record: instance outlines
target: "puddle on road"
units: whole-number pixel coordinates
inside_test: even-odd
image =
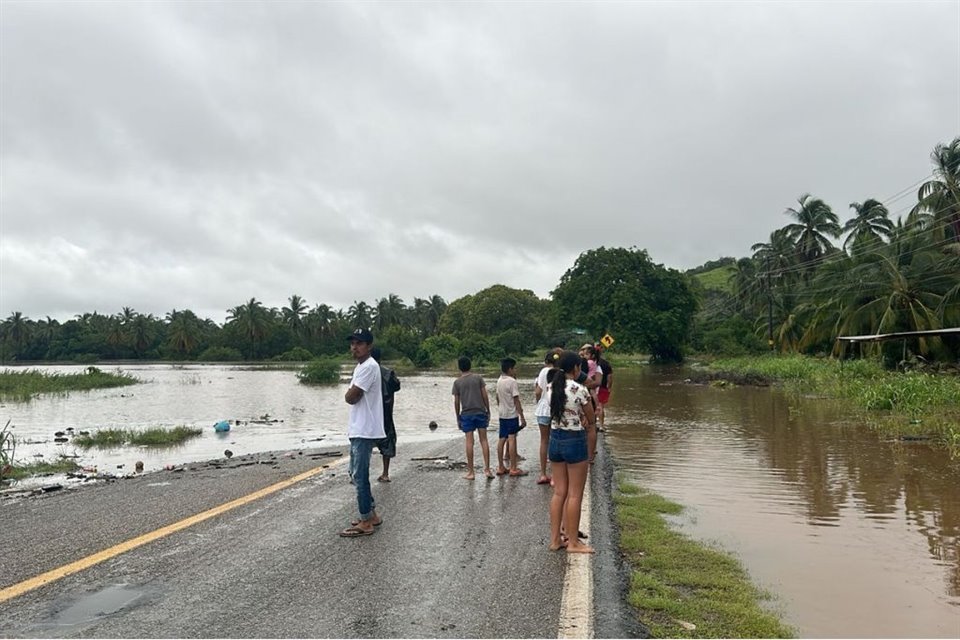
[[[47,621],[38,624],[37,627],[56,627],[61,628],[88,624],[113,614],[130,605],[145,595],[143,590],[130,588],[126,583],[107,587],[97,592],[81,597]]]

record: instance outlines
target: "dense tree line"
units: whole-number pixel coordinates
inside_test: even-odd
[[[50,318],[34,321],[16,311],[0,324],[0,357],[4,362],[125,360],[129,359],[226,361],[247,360],[302,360],[345,353],[344,339],[358,326],[372,328],[387,359],[407,359],[420,366],[443,364],[464,353],[484,363],[510,355],[526,355],[545,346],[573,344],[612,332],[625,347],[646,350],[665,358],[680,358],[695,307],[685,276],[652,263],[644,250],[602,248],[584,253],[562,279],[552,299],[540,299],[531,291],[496,285],[447,303],[439,296],[415,298],[412,306],[393,293],[372,303],[357,301],[347,309],[335,309],[323,303],[311,306],[301,295],[291,295],[283,308],[270,308],[253,298],[230,309],[223,327],[188,310],[171,310],[163,319],[127,308],[112,316],[89,312],[62,323]]]
[[[773,231],[767,240],[753,245],[753,254],[730,263],[730,290],[726,293],[716,290],[704,295],[694,339],[696,346],[708,351],[732,353],[773,349],[780,352],[841,353],[836,337],[960,327],[960,136],[949,143],[937,145],[932,154],[933,173],[919,185],[915,200],[893,221],[888,206],[873,197],[849,204],[849,217],[841,224],[839,215],[823,200],[806,193],[785,212],[791,222]],[[889,365],[904,358],[904,345],[909,357],[955,362],[960,355],[960,342],[955,338],[928,337],[893,343],[863,344],[861,348],[870,352],[882,351]],[[900,197],[911,195],[912,189],[901,192]]]

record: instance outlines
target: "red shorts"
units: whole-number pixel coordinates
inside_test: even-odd
[[[597,397],[598,401],[602,404],[606,404],[609,400],[610,394],[610,389],[603,387],[599,387],[598,390]]]

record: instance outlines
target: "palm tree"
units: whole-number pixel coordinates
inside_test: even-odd
[[[201,336],[201,326],[199,320],[191,310],[180,311],[175,309],[165,315],[168,326],[168,345],[181,356],[190,356],[198,347]]]
[[[812,269],[816,260],[827,254],[834,248],[828,237],[838,238],[841,233],[838,217],[824,201],[804,193],[798,200],[800,209],[788,208],[784,213],[794,218],[796,222],[786,225],[783,229],[795,247],[802,266],[806,270]]]
[[[889,212],[883,204],[874,199],[868,199],[861,204],[856,202],[850,204],[850,208],[854,209],[856,215],[845,223],[842,230],[843,233],[849,233],[843,245],[844,250],[848,250],[852,254],[860,254],[872,248],[876,248],[890,238],[894,226],[889,217]]]
[[[369,305],[363,301],[355,302],[348,310],[346,315],[355,327],[368,328],[372,327],[372,311]]]
[[[18,311],[12,313],[2,324],[3,333],[2,340],[5,344],[8,340],[13,346],[13,356],[16,360],[21,354],[24,343],[29,339],[29,319]]]
[[[308,306],[303,298],[295,294],[288,299],[289,305],[282,308],[282,315],[283,321],[297,338],[301,338],[304,333],[304,324],[303,319],[308,310]]]
[[[375,327],[379,332],[389,326],[402,324],[404,315],[406,308],[401,298],[395,294],[389,294],[388,296],[377,301],[377,305],[375,311]]]
[[[144,353],[152,344],[155,336],[155,329],[154,325],[155,319],[152,314],[137,314],[133,322],[133,346],[138,358],[142,357]]]
[[[918,192],[918,203],[909,214],[908,222],[912,223],[926,219],[926,226],[933,232],[935,241],[947,241],[960,244],[960,137],[956,137],[948,144],[938,144],[930,156],[934,166],[934,178],[921,185]]]
[[[252,347],[252,354],[254,358],[258,357],[260,345],[269,330],[269,311],[256,298],[251,298],[248,302],[232,309],[228,310],[227,323],[237,323],[243,336],[249,341]]]
[[[320,340],[322,340],[331,334],[333,323],[336,317],[331,307],[325,304],[319,304],[308,312],[305,319],[305,324],[310,335]]]

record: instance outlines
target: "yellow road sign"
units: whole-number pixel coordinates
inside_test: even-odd
[[[614,338],[609,334],[605,334],[600,340],[605,348],[609,348],[614,342]]]

